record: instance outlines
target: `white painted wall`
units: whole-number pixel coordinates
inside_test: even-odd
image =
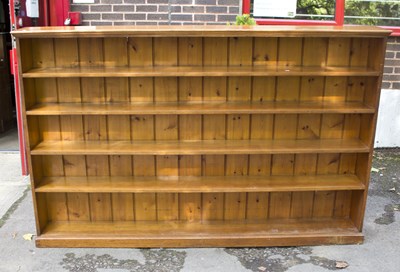
[[[375,148],[384,147],[400,147],[400,90],[387,90],[383,89],[381,94],[380,103],[376,133],[375,140]]]

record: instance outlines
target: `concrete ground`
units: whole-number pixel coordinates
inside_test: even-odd
[[[15,152],[19,150],[18,136],[18,132],[17,128],[13,128],[4,133],[0,134],[0,152],[8,151],[11,152]]]
[[[0,272],[47,271],[55,272],[62,271],[106,272],[139,271],[182,271],[186,272],[207,271],[227,271],[231,272],[248,271],[314,271],[318,272],[336,270],[337,261],[347,262],[348,266],[344,271],[400,271],[400,150],[380,150],[375,153],[373,165],[377,172],[373,172],[369,195],[364,228],[365,240],[364,244],[360,245],[272,248],[245,248],[241,249],[225,248],[191,249],[75,249],[40,249],[35,247],[34,241],[24,240],[23,235],[35,232],[31,198],[27,179],[22,177],[19,165],[18,153],[0,153]]]

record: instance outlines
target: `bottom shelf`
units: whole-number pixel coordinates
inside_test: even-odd
[[[36,238],[37,247],[137,247],[141,248],[154,247],[248,247],[281,246],[316,245],[327,244],[354,244],[363,242],[363,236],[349,219],[311,219],[305,220],[287,219],[285,220],[272,220],[260,222],[238,221],[224,221],[194,222],[171,221],[111,222],[57,222],[48,224],[41,235]]]

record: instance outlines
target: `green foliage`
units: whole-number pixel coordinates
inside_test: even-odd
[[[335,0],[299,0],[297,3],[297,8],[296,12],[299,14],[322,15],[334,15],[335,13]],[[320,19],[318,20],[322,19],[317,17],[314,19]]]
[[[236,16],[236,20],[235,25],[256,25],[256,23],[254,19],[248,14],[242,14],[244,15],[240,15]]]
[[[345,14],[347,16],[377,17],[379,18],[345,18],[345,23],[357,24],[368,25],[379,25],[396,26],[400,26],[400,20],[388,19],[382,18],[381,20],[380,17],[385,17],[400,18],[400,3],[392,1],[374,1],[370,2],[351,0],[346,1]]]

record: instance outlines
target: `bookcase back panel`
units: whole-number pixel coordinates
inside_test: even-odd
[[[311,191],[307,192],[241,193],[115,193],[41,193],[37,196],[46,202],[48,219],[52,222],[59,221],[132,221],[198,221],[221,220],[249,220],[247,221],[298,218],[348,218],[350,213],[351,191],[328,191],[320,192]]]
[[[32,43],[32,47],[26,46],[26,52],[29,57],[24,57],[24,61],[29,62],[28,67],[42,68],[49,67],[119,67],[128,66],[132,67],[161,66],[200,66],[204,65],[211,66],[244,66],[253,65],[274,66],[279,65],[288,67],[301,65],[323,67],[327,66],[374,67],[372,62],[374,58],[370,53],[376,46],[374,40],[364,38],[330,37],[309,37],[305,38],[289,37],[264,38],[260,37],[204,37],[128,37],[110,38],[52,38],[28,39],[21,42],[21,46],[25,43]],[[48,52],[55,52],[49,55]]]
[[[282,102],[286,101],[329,102],[363,102],[368,103],[371,99],[371,94],[376,86],[376,79],[367,77],[356,76],[352,77],[322,77],[316,76],[266,77],[258,77],[242,76],[240,77],[155,77],[109,78],[47,78],[25,79],[25,94],[28,108],[36,104],[45,103],[101,103],[146,102],[176,102],[225,101]]]

